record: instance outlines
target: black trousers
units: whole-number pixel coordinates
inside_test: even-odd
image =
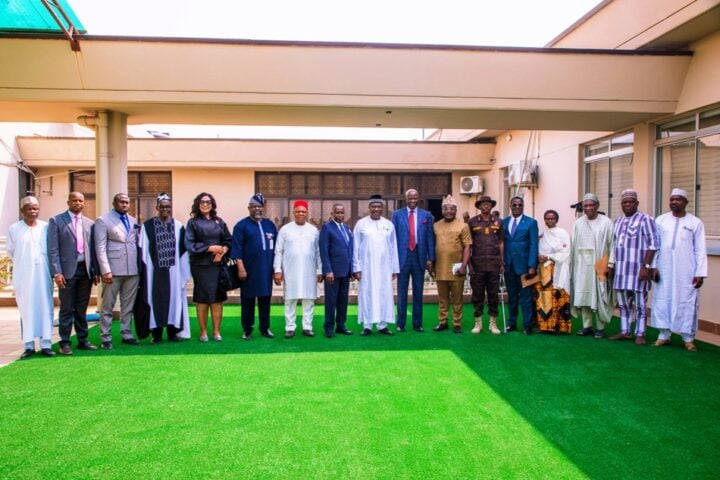
[[[181,330],[173,325],[167,325],[167,336],[168,340],[176,339],[177,335]],[[152,338],[157,341],[161,340],[163,332],[163,327],[157,327],[152,330]]]
[[[246,334],[252,333],[254,325],[255,302],[257,297],[259,319],[259,328],[262,333],[269,331],[270,321],[270,304],[271,296],[249,297],[241,296],[241,322],[243,330]]]
[[[483,315],[483,309],[486,296],[487,296],[488,311],[490,316],[497,317],[498,313],[499,298],[498,294],[499,290],[499,271],[487,271],[477,272],[471,275],[470,280],[472,291],[472,301],[474,309],[474,314],[477,318]]]
[[[326,279],[324,283],[325,301],[325,310],[324,329],[326,333],[332,333],[333,330],[342,331],[346,329],[346,323],[348,304],[348,300],[350,277],[340,277],[335,279],[332,285]]]
[[[76,273],[74,277],[66,280],[66,287],[59,290],[60,309],[59,314],[59,326],[58,330],[60,337],[60,345],[69,345],[73,325],[74,325],[78,343],[82,343],[87,342],[88,332],[88,326],[86,318],[86,312],[89,302],[92,285],[92,283],[87,273],[85,262],[81,262],[77,264]]]

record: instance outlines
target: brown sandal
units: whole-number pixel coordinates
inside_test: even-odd
[[[669,340],[658,339],[652,344],[654,347],[658,347],[667,346],[671,344],[671,341]]]
[[[687,351],[693,352],[697,352],[698,350],[694,343],[692,342],[686,342],[685,341],[684,346]]]

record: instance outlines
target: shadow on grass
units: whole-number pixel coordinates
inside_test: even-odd
[[[485,330],[481,335],[470,335],[471,322],[466,321],[462,335],[431,331],[437,317],[437,307],[428,305],[424,309],[426,333],[410,331],[390,337],[375,334],[360,338],[355,306],[351,308],[348,324],[356,334],[327,339],[322,336],[322,306],[317,306],[315,314],[315,339],[299,335],[289,340],[283,339],[284,321],[281,306],[273,306],[271,327],[277,336],[271,340],[260,337],[256,330],[251,341],[242,341],[238,306],[228,305],[225,309],[221,342],[198,343],[196,325],[193,317],[193,339],[180,343],[149,344],[147,339],[138,347],[119,344],[119,334],[115,330],[115,349],[111,351],[77,352],[75,357],[56,361],[66,361],[93,356],[192,355],[251,355],[296,352],[339,352],[432,350],[452,351],[530,424],[590,478],[714,478],[719,470],[720,424],[720,348],[701,343],[699,353],[684,352],[678,339],[671,348],[636,347],[632,342],[616,342],[571,336],[525,335],[518,333],[496,336]],[[526,445],[506,445],[503,449],[509,457],[525,458]],[[89,338],[97,343],[99,332],[94,327]],[[471,306],[466,306],[464,318],[472,319]],[[617,330],[617,318],[609,332]],[[657,334],[651,330],[648,341]],[[473,409],[473,404],[459,407]]]

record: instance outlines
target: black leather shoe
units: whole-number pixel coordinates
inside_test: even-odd
[[[517,331],[517,326],[515,325],[511,325],[513,326],[507,326],[505,330],[506,332]]]
[[[371,334],[372,332],[372,330],[367,328],[364,328],[360,334],[362,336],[367,336]]]
[[[113,348],[113,347],[111,342],[102,342],[101,347],[104,350],[112,350]]]
[[[268,330],[264,332],[261,332],[261,336],[271,339],[274,338],[274,334],[269,330]]]
[[[401,333],[405,332],[405,328],[403,327],[398,327],[397,326],[396,331]]]
[[[349,336],[354,334],[353,333],[353,332],[347,329],[338,329],[340,330],[336,330],[335,333]]]
[[[140,341],[135,338],[125,338],[121,340],[123,344],[133,345],[135,346],[140,345]]]
[[[42,348],[41,350],[41,354],[48,357],[52,357],[56,356],[56,352],[55,352],[50,348]]]
[[[447,330],[449,329],[449,327],[447,323],[440,323],[434,327],[433,330],[437,332]]]
[[[528,336],[533,334],[533,331],[531,327],[526,327],[528,328],[524,328],[524,335]]]
[[[95,345],[89,342],[82,342],[78,343],[77,348],[80,350],[84,350],[93,351],[98,349],[99,348]]]
[[[285,336],[286,339],[289,339],[294,337],[295,335],[295,331],[286,331]]]
[[[591,336],[595,333],[594,332],[593,328],[589,327],[585,327],[587,328],[582,328],[582,329],[578,331],[576,335],[581,336]]]
[[[457,334],[461,334],[462,332],[462,328],[458,326],[454,326],[453,328],[453,332]]]
[[[393,331],[392,333],[386,326],[385,328],[379,329],[378,332],[379,334],[391,336],[393,335]]]
[[[424,332],[424,328],[421,326],[417,327],[413,327],[413,330],[416,332],[420,333]]]
[[[62,355],[64,355],[68,356],[73,355],[73,352],[69,345],[60,345],[59,349],[59,353]]]
[[[303,335],[309,337],[314,337],[315,335],[313,331],[312,330],[304,329],[302,332]]]
[[[244,333],[243,334],[242,339],[248,341],[252,339],[251,333],[246,332]]]
[[[29,358],[35,354],[37,352],[33,349],[27,349],[26,348],[19,358],[22,360],[28,359]]]
[[[335,336],[335,334],[331,331],[326,331],[324,334],[325,337],[328,338],[334,338]]]

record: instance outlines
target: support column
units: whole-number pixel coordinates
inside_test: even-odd
[[[128,193],[128,182],[127,175],[128,171],[127,152],[127,115],[123,113],[111,111],[107,113],[107,120],[108,163],[107,168],[109,177],[108,188],[105,197],[108,202],[107,209],[100,211],[103,213],[110,209],[113,196],[118,193]]]

